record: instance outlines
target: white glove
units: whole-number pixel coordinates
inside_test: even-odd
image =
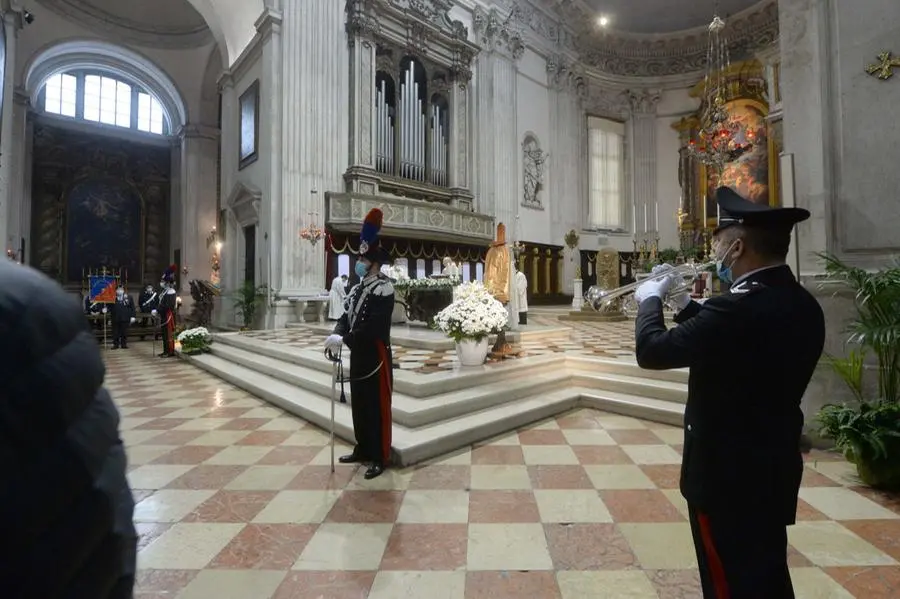
[[[155,309],[154,308],[151,312],[151,315],[155,317],[156,316],[158,315],[158,311]]]
[[[136,322],[136,318],[135,317],[131,317],[130,320],[130,324],[134,324]]]
[[[340,335],[332,334],[326,338],[325,343],[325,349],[330,351],[333,353],[338,353],[341,349],[343,345],[343,340]]]
[[[657,297],[664,300],[674,281],[673,277],[663,277],[659,279],[649,281],[639,285],[635,292],[635,299],[639,304],[651,297]]]
[[[102,314],[106,314],[107,312],[107,308],[105,307],[103,308],[102,308],[101,312]]]

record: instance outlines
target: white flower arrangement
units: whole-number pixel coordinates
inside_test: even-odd
[[[209,351],[209,347],[212,342],[212,337],[208,330],[204,327],[198,327],[190,329],[184,330],[177,336],[176,340],[181,344],[182,352],[186,354],[195,354]]]
[[[409,279],[408,271],[405,265],[395,264],[387,269],[386,275],[396,284],[401,284]]]
[[[394,285],[395,289],[407,290],[412,289],[430,289],[453,288],[460,284],[462,278],[458,277],[422,278],[416,279],[411,279],[407,276],[404,280],[396,279]]]
[[[456,341],[467,340],[479,341],[492,334],[498,334],[506,328],[508,321],[508,313],[505,307],[479,282],[461,284],[456,290],[455,294],[456,298],[451,305],[441,311],[435,318],[435,327]]]

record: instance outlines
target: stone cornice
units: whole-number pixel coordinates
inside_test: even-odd
[[[182,49],[197,48],[214,42],[213,35],[205,23],[176,28],[169,27],[159,28],[116,16],[83,0],[36,0],[43,6],[66,19],[121,43],[150,47],[169,49]]]
[[[582,61],[590,68],[610,74],[633,77],[663,77],[703,71],[706,67],[708,40],[706,27],[671,35],[641,35],[612,32],[600,35],[593,31],[581,34],[576,44]],[[771,44],[778,36],[778,13],[777,0],[763,0],[759,4],[728,19],[726,31],[732,58],[738,60]]]

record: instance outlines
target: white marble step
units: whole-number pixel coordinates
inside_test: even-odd
[[[407,427],[414,428],[428,425],[508,402],[514,402],[527,395],[547,392],[568,386],[569,378],[564,368],[532,372],[527,379],[520,377],[516,380],[502,380],[465,389],[439,393],[427,399],[412,397],[397,391],[393,397],[392,410],[395,421]],[[326,373],[225,345],[214,345],[212,355],[197,356],[195,363],[219,376],[231,364],[266,375],[310,392],[312,396],[327,400],[332,394],[331,373]],[[346,397],[351,398],[350,384],[345,386]]]
[[[645,370],[638,366],[635,360],[628,360],[620,358],[604,358],[583,354],[574,354],[567,354],[567,366],[575,372],[583,372],[594,373],[599,371],[604,373],[638,377],[655,380],[668,381],[687,384],[689,377],[689,369],[655,370]]]
[[[572,385],[594,389],[598,389],[630,395],[684,404],[687,400],[688,387],[686,383],[650,379],[639,376],[630,376],[600,372],[589,373],[575,371],[572,375]]]
[[[566,359],[565,354],[549,354],[530,358],[526,360],[516,359],[499,364],[425,374],[406,372],[400,369],[394,370],[394,383],[395,391],[414,397],[429,398],[440,393],[468,389],[478,386],[518,378],[524,373],[530,374],[544,370],[559,369],[565,365]],[[229,346],[329,374],[331,373],[331,363],[324,358],[323,352],[280,345],[276,343],[263,341],[237,334],[222,334],[214,336],[213,351],[218,347]],[[348,364],[346,353],[344,365]]]
[[[394,423],[392,435],[396,461],[400,465],[411,465],[452,451],[567,411],[581,405],[676,425],[681,421],[677,411],[683,407],[664,402],[575,387],[567,387],[488,408],[432,425],[413,429]],[[328,431],[331,420],[330,404],[317,395],[278,379],[211,355],[188,357],[191,362],[295,415]],[[348,405],[335,403],[335,435],[352,445],[353,441],[351,412]]]

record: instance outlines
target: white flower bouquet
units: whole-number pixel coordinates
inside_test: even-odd
[[[181,352],[189,355],[193,355],[209,351],[212,341],[212,337],[208,330],[204,327],[198,327],[185,330],[178,335],[176,339],[181,345]]]
[[[404,279],[396,279],[394,285],[395,289],[405,290],[412,289],[430,289],[453,288],[460,284],[462,278],[458,277],[450,277],[430,278],[410,279],[408,276]]]
[[[462,340],[480,341],[490,335],[499,333],[506,328],[508,321],[508,313],[503,304],[493,297],[487,289],[479,282],[461,284],[456,290],[455,294],[456,298],[451,305],[439,312],[435,319],[435,327],[453,339],[458,343]]]

